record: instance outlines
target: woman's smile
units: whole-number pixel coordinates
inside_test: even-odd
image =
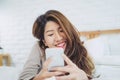
[[[62,42],[60,42],[55,45],[56,47],[65,49],[66,45],[66,42],[64,41]]]

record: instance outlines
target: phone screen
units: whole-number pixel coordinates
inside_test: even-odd
[[[46,56],[46,60],[48,57],[52,57],[52,60],[48,66],[48,70],[50,70],[51,67],[64,66],[64,61],[62,57],[62,54],[64,54],[64,52],[63,48],[48,48],[45,50]]]

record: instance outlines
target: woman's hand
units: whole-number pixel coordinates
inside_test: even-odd
[[[63,73],[58,71],[56,72],[52,72],[48,71],[48,64],[51,62],[52,58],[53,57],[49,57],[44,63],[42,68],[40,72],[35,76],[33,80],[43,80],[47,78],[49,78],[53,76],[60,75]]]
[[[86,73],[82,70],[77,67],[65,54],[63,54],[63,58],[67,64],[66,66],[62,67],[55,67],[51,69],[54,71],[63,72],[61,73],[65,72],[63,73],[70,73],[68,75],[60,76],[56,76],[56,79],[59,80],[88,80]]]

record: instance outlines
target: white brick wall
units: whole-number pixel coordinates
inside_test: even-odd
[[[119,6],[120,1],[118,0],[98,0],[74,0],[33,0],[4,0],[2,4],[4,5],[0,6],[0,36],[2,47],[4,48],[4,52],[9,53],[11,54],[12,60],[12,64],[14,65],[18,64],[23,63],[25,62],[26,58],[30,52],[32,46],[36,40],[36,39],[32,37],[32,27],[33,23],[37,16],[41,14],[50,9],[55,9],[59,10],[65,14],[73,24],[77,27],[79,31],[86,30],[92,30],[105,29],[120,28],[120,4]]]

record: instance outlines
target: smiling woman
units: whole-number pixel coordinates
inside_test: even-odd
[[[89,80],[90,76],[92,76],[92,72],[94,68],[94,65],[86,50],[81,41],[77,32],[77,31],[67,18],[61,13],[59,11],[53,10],[49,10],[44,14],[39,16],[34,23],[33,28],[33,36],[40,40],[37,43],[33,48],[29,57],[24,67],[23,71],[20,75],[19,80],[39,80],[43,80],[54,76],[56,79],[57,80]],[[48,48],[63,48],[64,50],[64,54],[62,55],[62,59],[63,57],[65,64],[63,68],[63,66],[53,67],[51,68],[52,72],[50,71],[48,71],[48,66],[50,63],[52,59],[51,57],[47,59],[45,59],[45,49]],[[61,76],[58,75],[63,75]]]
[[[66,36],[63,31],[61,27],[56,23],[54,21],[50,21],[48,22],[47,22],[44,33],[44,40],[43,41],[46,46],[51,47],[58,47],[59,48],[60,47],[65,49],[66,45]]]

